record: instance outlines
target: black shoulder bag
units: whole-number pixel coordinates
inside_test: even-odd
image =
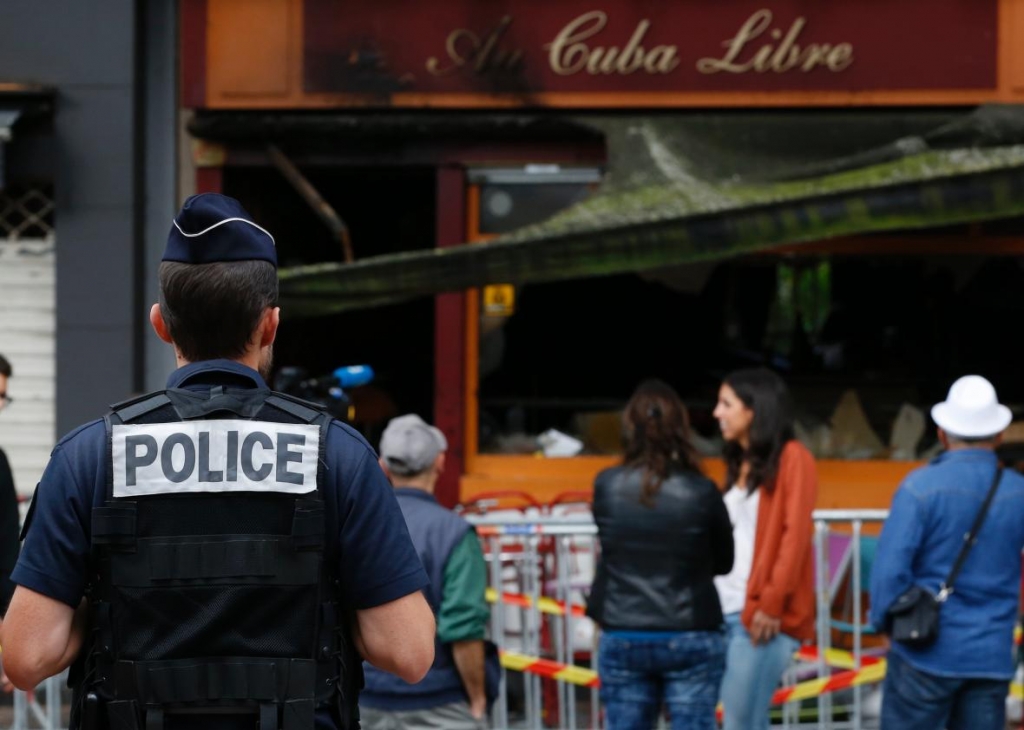
[[[964,538],[964,543],[948,576],[941,586],[938,594],[934,595],[924,587],[915,585],[899,596],[887,612],[890,639],[914,648],[923,648],[933,643],[938,636],[940,607],[953,591],[954,583],[970,551],[976,542],[977,536],[1000,482],[1003,469],[1000,465],[997,469],[984,502],[974,521],[970,531]]]

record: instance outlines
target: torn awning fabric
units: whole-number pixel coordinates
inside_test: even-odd
[[[585,117],[575,120],[602,130],[609,150],[606,179],[591,197],[543,222],[519,230],[484,245],[420,251],[365,259],[351,264],[326,263],[281,270],[282,299],[287,314],[312,315],[376,306],[421,296],[494,283],[520,284],[644,271],[730,257],[784,245],[866,233],[934,227],[1024,215],[1024,110],[1016,106],[983,107],[969,114],[944,112],[766,112],[750,114]]]

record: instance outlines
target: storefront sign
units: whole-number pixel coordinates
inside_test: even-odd
[[[354,93],[499,94],[529,97],[533,94],[603,92],[844,91],[930,89],[991,89],[996,86],[997,0],[680,0],[436,0],[383,0],[357,3],[334,0],[304,0],[304,85],[306,93]]]

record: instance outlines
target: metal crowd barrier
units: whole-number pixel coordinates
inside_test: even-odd
[[[597,669],[597,633],[595,629],[589,647],[580,647],[577,634],[578,622],[590,622],[568,607],[593,576],[582,573],[573,558],[584,552],[596,561],[596,528],[588,512],[569,516],[531,515],[505,510],[502,514],[466,515],[480,537],[489,566],[491,596],[495,597],[491,617],[491,638],[504,652],[544,659],[569,669],[540,676],[525,672],[515,680],[522,683],[520,702],[511,704],[509,674],[503,669],[500,695],[491,716],[493,728],[600,728],[601,722],[596,673],[591,682],[586,669],[575,667],[588,648],[591,672]],[[813,514],[817,609],[817,646],[805,648],[783,679],[781,719],[783,728],[865,729],[863,681],[878,682],[885,668],[879,659],[865,654],[862,594],[866,583],[861,571],[864,524],[879,524],[888,516],[885,510],[817,510]],[[852,638],[850,652],[833,651],[833,600],[845,590],[852,605],[849,627]],[[817,695],[817,716],[811,723],[801,722],[801,708],[794,700]],[[848,707],[838,707],[831,693],[835,687],[851,687],[843,692],[853,697]],[[577,701],[578,685],[584,685],[585,701]],[[505,663],[518,670],[528,669],[524,662]],[[513,705],[521,705],[521,712],[513,716]],[[842,551],[835,549],[838,542],[845,543]],[[808,671],[816,678],[806,682]],[[551,607],[566,606],[561,613]],[[556,681],[554,692],[550,691],[550,682]]]
[[[476,526],[489,566],[491,587],[496,598],[492,606],[491,637],[500,649],[533,658],[546,658],[562,666],[575,666],[577,654],[589,654],[592,667],[596,669],[597,648],[595,639],[586,647],[578,647],[577,630],[580,622],[590,622],[571,609],[579,585],[573,585],[572,558],[582,553],[594,556],[596,528],[589,514],[578,517],[540,517],[466,516]],[[510,718],[510,691],[507,672],[503,669],[499,698],[492,712],[492,726],[496,728],[521,727],[596,728],[600,726],[600,710],[596,686],[583,689],[590,694],[586,720],[578,716],[577,682],[550,680],[532,672],[522,674],[521,718]],[[512,604],[502,599],[509,593],[521,599]],[[553,710],[551,704],[557,704],[557,720],[544,714]],[[561,612],[551,607],[559,604],[565,607]]]
[[[880,525],[888,517],[888,510],[816,510],[813,514],[815,528],[814,533],[815,575],[817,606],[816,614],[819,676],[825,676],[828,672],[827,656],[832,644],[833,626],[833,603],[838,594],[845,589],[851,600],[850,620],[845,627],[852,636],[852,671],[859,672],[865,669],[864,636],[868,628],[864,621],[864,608],[861,599],[866,587],[863,574],[864,524]],[[836,722],[834,718],[833,695],[825,692],[818,697],[818,727],[822,730],[847,727],[857,730],[864,729],[864,689],[860,684],[852,686],[852,700],[848,722]],[[838,535],[842,539],[848,535],[848,542],[837,559],[832,557],[833,538]],[[843,532],[837,533],[838,526],[845,528]]]
[[[67,726],[63,721],[63,690],[66,680],[66,672],[48,679],[33,691],[29,692],[15,690],[13,696],[12,730],[56,730]]]
[[[513,667],[531,669],[516,676],[514,684],[503,667],[499,697],[491,713],[492,728],[598,728],[602,726],[596,675],[598,660],[596,627],[587,641],[588,619],[572,608],[591,581],[597,555],[596,528],[588,511],[560,516],[502,513],[465,516],[477,529],[489,567],[490,594],[493,598],[490,635]],[[833,601],[844,587],[851,600],[851,648],[843,670],[860,673],[874,661],[864,650],[862,551],[863,526],[885,521],[886,510],[819,510],[814,512],[814,550],[816,567],[817,645],[811,663],[796,663],[783,680],[790,691],[800,688],[800,668],[813,668],[820,681],[832,676],[831,658]],[[53,677],[32,693],[14,693],[13,730],[55,730],[61,727],[63,677]],[[802,724],[797,704],[783,704],[782,727],[813,727],[823,730],[864,730],[863,687],[853,683],[849,720],[835,721],[833,696],[824,687],[817,696],[817,724]],[[848,537],[848,542],[837,552],[836,535]],[[590,670],[578,666],[589,658]]]

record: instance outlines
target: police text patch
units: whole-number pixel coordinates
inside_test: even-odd
[[[206,420],[165,424],[113,426],[113,496],[117,498],[184,492],[270,492],[303,494],[315,491],[320,437],[318,426],[239,420]]]

